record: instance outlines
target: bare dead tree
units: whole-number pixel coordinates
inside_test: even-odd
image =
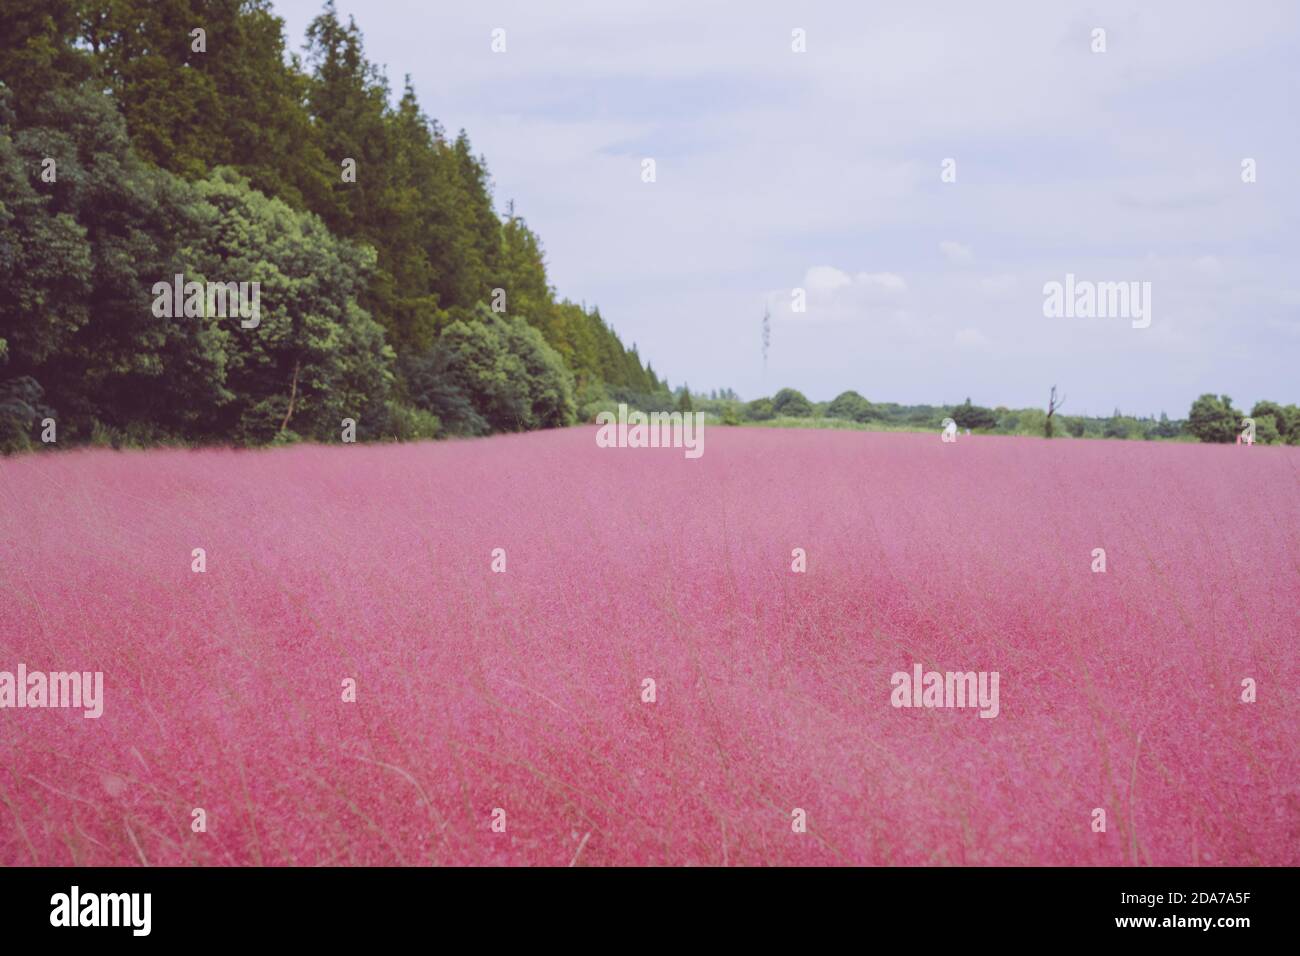
[[[1063,405],[1066,398],[1063,394],[1059,400],[1057,398],[1057,388],[1054,384],[1051,389],[1045,425],[1045,437],[1049,438],[1053,438],[1053,416]]]

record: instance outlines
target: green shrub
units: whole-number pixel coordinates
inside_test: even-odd
[[[441,422],[437,415],[425,410],[390,401],[385,406],[385,418],[379,437],[401,442],[437,439],[442,436],[443,430]]]
[[[1243,415],[1231,406],[1231,400],[1227,395],[1217,396],[1208,393],[1202,395],[1195,400],[1190,410],[1187,429],[1201,442],[1230,443],[1235,441],[1241,430],[1241,419]]]
[[[972,405],[969,396],[965,403],[952,409],[951,416],[960,428],[979,429],[991,429],[997,426],[998,420],[995,412],[988,408]]]
[[[33,434],[44,417],[53,417],[54,412],[43,404],[43,388],[30,376],[23,376],[0,383],[0,454],[9,454],[29,450],[33,444]]]
[[[826,417],[845,419],[862,422],[877,416],[869,401],[855,391],[849,390],[842,393],[830,402],[825,411]]]
[[[782,388],[772,399],[772,406],[775,414],[779,416],[798,417],[810,417],[813,413],[813,406],[802,393],[792,388]]]

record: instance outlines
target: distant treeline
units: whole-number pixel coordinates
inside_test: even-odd
[[[813,402],[796,389],[783,388],[774,395],[744,402],[730,389],[692,396],[684,389],[677,390],[678,403],[709,413],[715,421],[725,424],[775,424],[812,427],[866,427],[939,430],[948,417],[960,428],[977,433],[1131,439],[1176,439],[1231,443],[1244,433],[1246,413],[1234,408],[1228,396],[1203,395],[1193,403],[1187,419],[1171,419],[1163,412],[1157,417],[1126,415],[1117,410],[1110,416],[1100,417],[1053,413],[1049,431],[1047,411],[1037,408],[990,408],[972,404],[970,399],[956,406],[911,405],[871,402],[855,391],[845,391],[829,402]],[[1300,407],[1260,400],[1248,413],[1255,426],[1254,441],[1261,444],[1300,444]]]
[[[358,439],[438,437],[569,424],[611,401],[670,401],[666,386],[591,308],[555,297],[540,241],[510,204],[498,215],[486,166],[463,131],[453,138],[421,110],[408,78],[395,106],[383,71],[367,60],[358,26],[340,21],[331,2],[309,26],[305,61],[287,54],[283,23],[262,0],[4,0],[0,44],[0,449],[35,444],[47,418],[57,423],[57,443],[227,442],[261,444],[305,438],[338,442],[343,419],[353,419]],[[155,308],[154,285],[179,275],[200,284],[258,283],[261,314],[254,328],[196,303],[177,317]]]

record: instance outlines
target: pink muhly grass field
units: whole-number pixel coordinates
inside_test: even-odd
[[[242,451],[60,452],[0,460],[0,670],[103,670],[106,708],[98,721],[69,710],[0,709],[0,865],[267,864],[1300,864],[1300,621],[1300,449],[963,436],[952,446],[933,435],[708,427],[703,458],[688,461],[680,449],[597,449],[592,427],[461,442]],[[890,707],[890,676],[919,662],[928,669],[1000,672],[1000,713]],[[490,573],[491,550],[506,549],[508,572]],[[807,550],[807,574],[790,573],[794,547]],[[1108,573],[1090,572],[1094,547],[1106,548]],[[207,573],[191,572],[193,548],[207,549]],[[1245,677],[1258,682],[1258,702],[1239,701]],[[808,833],[792,833],[793,808],[807,810]],[[641,703],[643,678],[657,681],[657,703]],[[206,809],[207,833],[190,831],[194,807]],[[1107,810],[1107,833],[1091,832],[1094,807]],[[357,680],[358,702],[342,702],[343,679]],[[496,807],[506,810],[506,833],[490,829]]]

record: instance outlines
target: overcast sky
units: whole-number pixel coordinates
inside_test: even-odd
[[[1240,407],[1261,398],[1300,402],[1300,149],[1300,3],[1279,2],[801,2],[408,0],[337,0],[340,14],[358,19],[370,59],[383,65],[396,92],[409,72],[425,111],[453,132],[463,126],[489,163],[499,209],[510,199],[543,240],[552,281],[562,296],[599,305],[606,320],[671,382],[705,390],[728,385],[750,399],[790,384],[818,401],[850,387],[876,401],[1043,405],[1052,383],[1068,394],[1067,413],[1185,413],[1202,391],[1227,392]],[[1094,282],[1151,282],[1151,325],[1140,329],[1124,318],[1044,318],[1044,285],[1068,274]],[[321,2],[276,0],[295,51]],[[760,325],[765,304],[772,309],[771,346],[764,371]],[[505,29],[506,53],[491,52],[493,28]],[[642,182],[642,159],[655,159],[657,182]],[[791,311],[795,288],[806,289],[807,312]],[[940,181],[944,159],[956,160],[956,182]],[[1242,182],[1244,158],[1255,159],[1257,182]],[[806,31],[806,53],[792,52],[794,29]],[[1095,28],[1105,29],[1105,53],[1092,53]]]

